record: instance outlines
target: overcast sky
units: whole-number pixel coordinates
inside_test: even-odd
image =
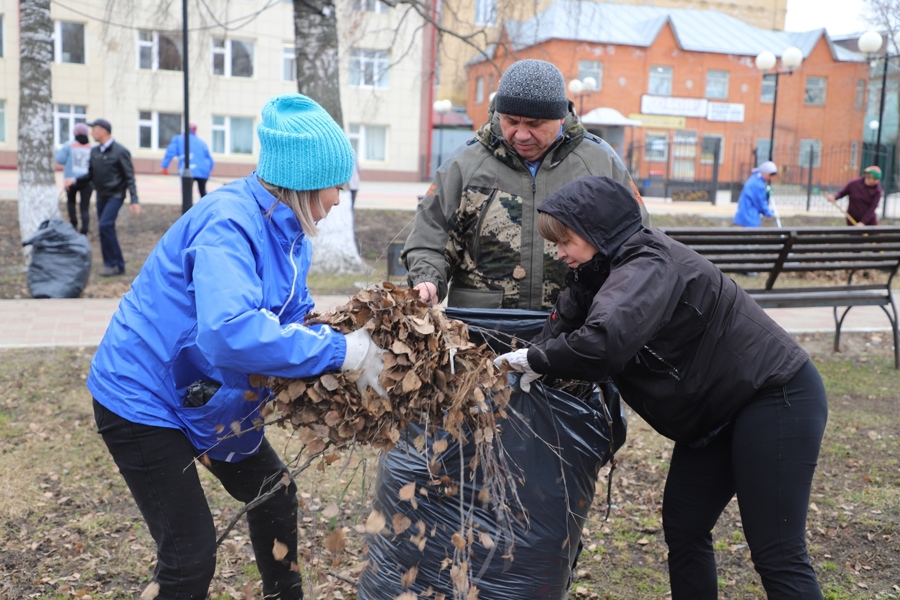
[[[860,16],[864,8],[863,0],[788,0],[785,29],[789,31],[805,31],[825,27],[830,35],[838,35],[861,32],[871,27],[864,22]]]

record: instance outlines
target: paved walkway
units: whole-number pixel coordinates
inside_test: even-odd
[[[97,346],[118,303],[118,299],[80,299],[0,300],[0,348],[70,346]],[[363,182],[355,203],[356,210],[382,209],[415,211],[419,196],[427,190],[429,182]],[[826,308],[804,308],[800,309],[772,309],[767,312],[790,333],[820,332],[834,332],[834,322],[831,310]],[[137,175],[137,184],[142,204],[181,204],[181,182],[177,176]],[[734,208],[727,200],[716,204],[676,203],[660,198],[645,198],[650,214],[696,214],[727,216],[733,214]],[[889,319],[879,307],[854,307],[845,321],[843,329],[848,332],[890,331]],[[0,201],[15,201],[17,186],[17,171],[0,169]],[[317,296],[316,304],[321,310],[343,305],[349,298],[338,296]],[[211,178],[209,188],[213,189],[228,182]],[[61,190],[62,176],[58,172],[57,177]]]

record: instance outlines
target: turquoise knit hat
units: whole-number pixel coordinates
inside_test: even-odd
[[[348,138],[342,129],[323,108],[310,98],[300,94],[287,94],[272,98],[262,109],[262,120],[257,129],[260,145],[260,154],[257,169],[258,178],[273,185],[294,190],[318,190],[345,184],[351,179],[354,162],[354,154]]]

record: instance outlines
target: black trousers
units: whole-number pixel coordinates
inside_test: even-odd
[[[97,428],[129,488],[157,545],[157,564],[153,580],[161,587],[157,600],[205,600],[216,567],[216,532],[212,516],[202,488],[194,460],[199,454],[179,430],[141,425],[121,418],[94,400],[93,405]],[[300,600],[303,596],[300,573],[296,570],[297,558],[297,507],[296,486],[292,480],[288,488],[283,488],[270,499],[247,513],[250,538],[262,580],[265,597],[283,600]],[[209,469],[233,497],[246,504],[268,490],[288,471],[265,437],[258,453],[237,463],[213,461]],[[287,554],[279,561],[272,553],[276,540],[286,546]]]
[[[89,230],[90,216],[90,200],[93,190],[92,182],[84,182],[80,183],[76,183],[66,190],[67,198],[67,209],[70,222],[75,229],[79,231],[79,223],[78,216],[80,211],[81,223],[80,233],[87,234]],[[77,196],[80,193],[80,204],[76,212]]]
[[[807,554],[806,521],[812,480],[827,419],[827,402],[825,390],[817,370],[811,362],[807,363],[784,387],[761,390],[729,428],[718,435],[705,447],[693,448],[685,444],[675,444],[663,500],[663,527],[669,550],[668,559],[673,600],[712,600],[718,597],[717,576],[711,531],[720,515],[733,496],[737,496],[744,533],[755,569],[760,574],[768,599],[821,600],[822,594]]]

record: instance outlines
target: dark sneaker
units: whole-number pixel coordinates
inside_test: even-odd
[[[121,275],[125,273],[124,267],[112,266],[105,266],[100,270],[99,276],[104,277],[108,277],[112,276]]]

